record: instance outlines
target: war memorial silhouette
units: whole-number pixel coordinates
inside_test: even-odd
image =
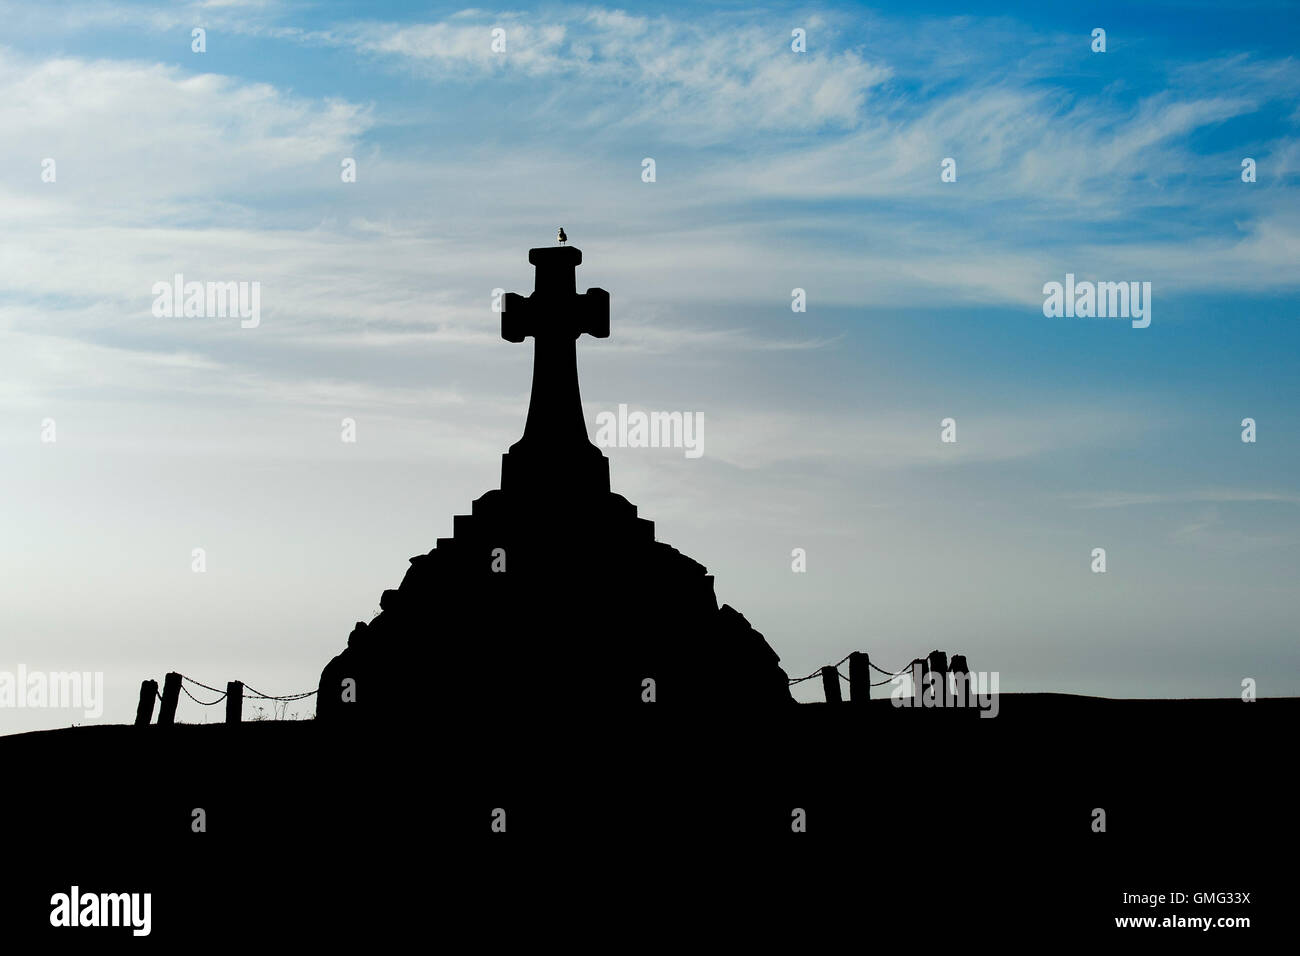
[[[453,536],[439,539],[430,553],[415,556],[399,587],[383,592],[378,617],[355,625],[345,650],[327,664],[320,678],[317,719],[326,722],[399,719],[412,702],[395,688],[398,675],[472,673],[490,663],[495,689],[486,696],[480,682],[470,681],[463,706],[487,705],[497,713],[517,705],[533,711],[629,709],[647,704],[696,711],[787,706],[794,703],[778,655],[738,610],[718,604],[707,568],[654,537],[654,522],[638,516],[636,506],[610,488],[609,460],[588,438],[582,409],[575,341],[584,334],[603,339],[610,335],[610,295],[603,288],[577,293],[575,273],[583,258],[578,247],[560,245],[529,250],[536,283],[531,295],[504,295],[500,334],[511,343],[534,338],[534,363],[530,403],[523,435],[502,457],[501,486],[474,500],[471,514],[455,516]]]

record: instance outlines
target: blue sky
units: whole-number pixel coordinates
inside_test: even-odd
[[[1000,675],[1003,690],[1058,690],[1126,696],[1231,696],[1252,676],[1264,695],[1300,694],[1294,587],[1300,547],[1296,362],[1300,243],[1297,18],[1287,4],[1020,5],[980,11],[954,5],[511,5],[510,9],[383,3],[0,4],[0,469],[9,502],[0,510],[0,601],[6,619],[0,669],[104,670],[109,693],[104,720],[129,719],[139,679],[175,668],[213,684],[236,677],[273,692],[309,689],[352,626],[499,476],[499,455],[522,431],[532,350],[501,341],[491,290],[530,291],[526,251],[564,228],[586,256],[578,282],[612,291],[612,338],[579,343],[586,414],[631,407],[702,412],[708,425],[701,459],[670,449],[609,449],[614,482],[671,543],[710,567],[719,593],[767,636],[793,677],[861,648],[888,667],[939,646]],[[192,279],[262,283],[262,324],[153,318],[151,286],[179,272]],[[1044,282],[1081,279],[1152,282],[1152,323],[1043,317]],[[0,712],[0,731],[72,722],[75,714]],[[1107,574],[1088,570],[1093,547],[1107,548]],[[339,442],[341,418],[357,420],[358,442]],[[793,547],[808,550],[808,573],[790,572]],[[957,444],[938,441],[944,417],[957,420]],[[342,158],[357,159],[357,183],[340,182]],[[1242,418],[1258,421],[1258,442],[1240,442]],[[192,548],[207,549],[208,572],[191,572]],[[942,158],[957,160],[957,182],[940,182]],[[1257,160],[1258,182],[1241,182],[1242,158]],[[1107,30],[1107,52],[1090,51],[1092,28]],[[791,312],[791,289],[806,289],[808,311]],[[191,52],[192,27],[206,29],[207,52]],[[790,51],[793,28],[807,31],[807,53]],[[56,159],[57,181],[41,182],[42,159]],[[45,418],[57,422],[57,442],[39,441]],[[656,182],[641,182],[643,158],[656,159]],[[506,53],[489,48],[496,27],[506,30]]]

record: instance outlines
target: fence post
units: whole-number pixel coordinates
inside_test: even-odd
[[[869,655],[865,652],[853,652],[848,658],[850,693],[850,702],[855,703],[867,703],[870,699],[870,689],[871,683],[870,676]]]
[[[181,687],[181,674],[174,672],[168,672],[165,677],[162,699],[158,717],[158,725],[173,725]]]
[[[821,670],[825,699],[828,704],[837,704],[842,703],[842,699],[837,668],[825,665]]]
[[[918,659],[911,665],[913,688],[912,706],[918,708],[922,708],[923,704],[925,664],[922,660]]]
[[[146,726],[150,724],[153,714],[153,708],[157,693],[157,682],[153,680],[146,680],[141,683],[140,693],[135,722],[135,726]]]
[[[238,681],[231,681],[227,683],[226,696],[226,724],[237,724],[241,722],[242,714],[243,684]]]
[[[934,650],[928,656],[928,670],[934,674],[935,697],[933,705],[937,708],[942,708],[950,706],[951,700],[949,696],[947,677],[948,668],[947,653],[940,650]]]

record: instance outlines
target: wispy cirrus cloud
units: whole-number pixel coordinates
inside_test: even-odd
[[[807,29],[826,28],[805,57],[790,58],[791,31],[748,19],[738,23],[718,17],[700,21],[666,15],[649,18],[601,8],[574,8],[540,17],[521,13],[497,14],[470,10],[443,22],[416,24],[366,23],[336,27],[332,36],[362,52],[394,60],[434,81],[461,82],[488,76],[552,80],[551,96],[562,105],[573,101],[570,92],[617,91],[616,102],[594,103],[578,114],[577,125],[658,123],[693,142],[717,140],[741,130],[815,130],[825,127],[856,127],[869,95],[893,75],[889,66],[866,59],[859,50],[834,49],[831,30],[820,16],[807,19]],[[504,52],[493,50],[493,30],[503,30]]]

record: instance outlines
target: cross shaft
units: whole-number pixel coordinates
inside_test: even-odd
[[[584,295],[576,292],[575,268],[582,262],[581,250],[568,246],[531,249],[528,261],[536,267],[534,292],[527,297],[508,292],[503,300],[502,335],[507,341],[520,342],[530,335],[534,338],[534,366],[529,410],[523,436],[511,448],[503,464],[503,489],[521,479],[532,485],[554,484],[558,462],[568,458],[580,473],[586,468],[590,475],[570,475],[575,486],[587,487],[592,481],[608,490],[608,462],[589,440],[582,409],[576,362],[576,339],[583,333],[603,338],[609,336],[609,295],[604,289],[590,288]]]

